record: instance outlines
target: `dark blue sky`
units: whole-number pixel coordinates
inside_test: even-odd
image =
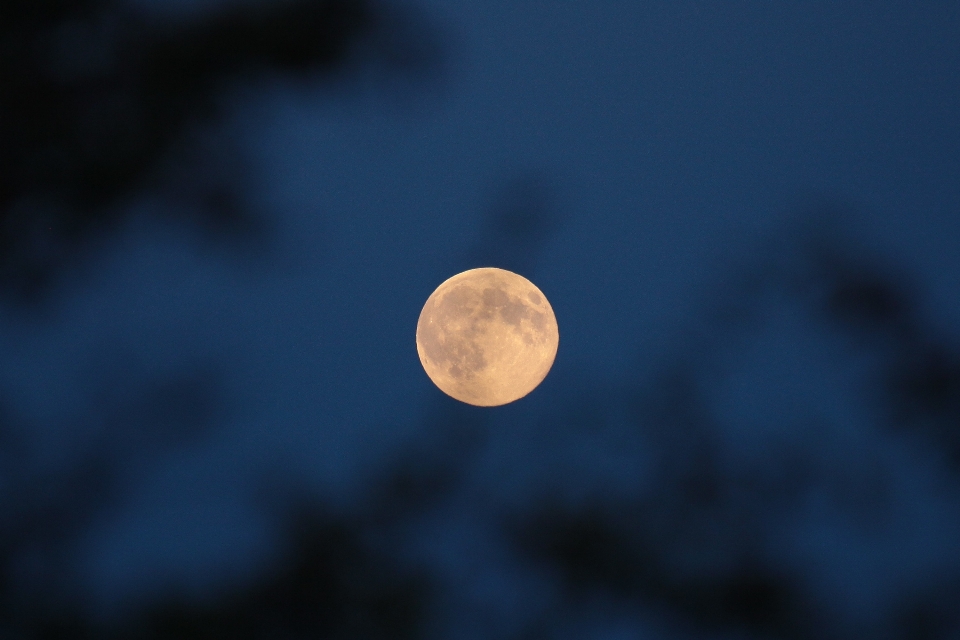
[[[426,417],[445,403],[419,366],[413,337],[420,307],[439,282],[497,252],[490,216],[510,204],[511,186],[530,180],[550,223],[542,238],[512,256],[550,300],[558,318],[561,344],[554,369],[538,390],[518,404],[489,412],[489,440],[450,510],[416,526],[410,551],[457,578],[464,591],[454,607],[466,621],[486,610],[513,621],[555,597],[543,578],[515,569],[489,525],[498,505],[519,505],[545,487],[576,502],[588,495],[637,491],[647,478],[643,435],[615,425],[603,436],[550,429],[551,416],[569,413],[572,396],[596,400],[696,346],[732,278],[787,255],[796,228],[837,225],[857,252],[882,255],[912,282],[930,325],[957,341],[960,311],[960,6],[956,2],[544,2],[433,0],[416,4],[441,36],[448,57],[441,77],[407,85],[375,69],[340,86],[264,82],[236,93],[225,121],[213,128],[249,162],[250,191],[274,225],[266,252],[243,262],[139,216],[82,274],[67,277],[55,315],[41,323],[2,318],[3,385],[18,399],[18,411],[40,423],[68,425],[43,436],[58,444],[84,438],[75,415],[94,415],[117,362],[142,376],[216,362],[226,394],[224,418],[214,433],[195,445],[130,469],[129,497],[76,546],[75,562],[93,607],[111,610],[172,583],[203,591],[253,573],[273,554],[278,535],[251,493],[261,473],[280,470],[347,510],[385,459],[425,436]],[[730,427],[719,436],[731,464],[761,461],[771,441],[821,450],[836,469],[889,465],[896,489],[888,524],[851,524],[828,498],[778,516],[770,553],[789,567],[803,567],[812,589],[828,595],[843,619],[869,617],[899,585],[922,580],[936,565],[960,569],[960,495],[925,459],[887,443],[874,445],[838,390],[871,365],[797,324],[790,312],[773,311],[748,344],[733,343],[707,367],[719,413]],[[673,637],[630,618],[604,638]],[[813,405],[823,432],[800,432],[788,418]]]

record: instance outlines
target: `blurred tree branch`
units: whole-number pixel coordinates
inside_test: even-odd
[[[405,43],[401,16],[383,16],[366,0],[292,0],[236,4],[194,20],[165,23],[149,20],[118,0],[10,0],[0,5],[0,292],[15,301],[35,298],[91,237],[117,225],[124,216],[123,205],[142,192],[164,188],[156,183],[156,168],[191,126],[217,118],[221,110],[220,95],[226,87],[267,74],[293,74],[306,78],[345,70],[362,39],[378,38],[384,41],[381,51],[389,64],[406,69],[434,64],[423,33],[418,43]],[[193,193],[203,225],[221,234],[249,230],[253,220],[235,195],[239,184],[214,184]]]
[[[637,613],[655,611],[696,633],[747,633],[751,637],[804,639],[858,636],[886,638],[954,638],[960,629],[956,596],[957,572],[952,564],[930,574],[926,587],[901,582],[888,610],[851,627],[815,589],[803,569],[780,559],[772,523],[801,508],[815,491],[838,497],[837,507],[876,534],[894,517],[890,498],[893,469],[866,462],[871,451],[851,450],[852,458],[832,460],[829,441],[818,441],[807,417],[793,420],[811,435],[765,450],[763,459],[749,464],[731,457],[718,438],[725,428],[708,392],[721,372],[744,348],[729,349],[761,331],[771,307],[797,303],[806,325],[832,344],[835,337],[874,364],[859,383],[841,392],[859,407],[868,431],[859,444],[881,443],[895,433],[910,433],[914,443],[925,443],[923,457],[958,478],[957,452],[960,435],[960,363],[955,347],[922,316],[916,290],[885,261],[862,253],[856,243],[829,226],[811,227],[781,243],[772,243],[757,263],[755,254],[738,276],[725,279],[712,312],[704,315],[702,327],[653,378],[626,382],[606,406],[594,407],[594,424],[613,424],[626,406],[629,425],[643,433],[656,458],[654,481],[631,497],[598,496],[586,504],[571,504],[549,493],[533,509],[511,514],[504,521],[521,553],[553,571],[562,587],[561,605],[533,623],[531,637],[563,637],[563,627],[595,597],[614,599]],[[577,428],[561,412],[555,429]]]

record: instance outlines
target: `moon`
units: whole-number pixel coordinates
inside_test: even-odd
[[[518,274],[498,268],[479,268],[462,272],[446,280],[430,295],[421,312],[417,326],[416,343],[420,360],[429,378],[446,394],[467,404],[486,407],[506,404],[526,396],[545,378],[555,360],[559,339],[558,327],[553,310],[546,297],[533,283]]]

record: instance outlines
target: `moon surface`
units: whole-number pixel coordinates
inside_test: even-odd
[[[530,393],[545,378],[555,359],[559,340],[558,325],[552,308],[543,293],[531,282],[518,274],[498,268],[479,268],[462,272],[443,282],[428,298],[419,317],[416,340],[420,360],[428,376],[443,392],[460,401],[477,406],[497,406],[512,402]]]

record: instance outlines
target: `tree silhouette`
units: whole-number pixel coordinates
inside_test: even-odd
[[[191,167],[204,176],[195,187],[184,190],[186,175],[165,183],[159,174],[193,129],[222,115],[224,90],[269,75],[283,74],[303,78],[331,77],[349,68],[361,40],[375,40],[383,61],[405,71],[434,66],[436,50],[430,48],[428,34],[418,33],[414,43],[404,29],[410,18],[358,0],[303,0],[268,3],[237,3],[190,21],[152,21],[121,2],[105,0],[11,0],[0,7],[0,206],[0,293],[24,300],[41,295],[51,278],[99,234],[116,227],[129,212],[128,203],[146,193],[183,200],[179,209],[189,211],[200,227],[225,236],[254,232],[257,222],[241,196],[241,176],[217,176],[215,167]]]
[[[833,344],[847,345],[876,365],[844,393],[868,424],[863,442],[901,450],[900,434],[919,449],[921,463],[940,467],[957,479],[956,442],[959,426],[956,348],[920,315],[918,297],[897,271],[877,256],[866,256],[849,237],[815,229],[800,234],[759,253],[772,258],[753,264],[721,286],[713,313],[705,314],[699,339],[693,340],[656,376],[628,382],[590,417],[601,426],[626,407],[629,423],[643,434],[656,455],[656,476],[648,488],[631,497],[598,497],[586,504],[570,504],[549,495],[530,511],[511,514],[506,521],[518,548],[539,565],[551,568],[563,586],[564,606],[531,626],[531,637],[561,637],[573,611],[584,610],[598,593],[644,616],[655,610],[694,635],[736,632],[764,638],[955,638],[960,631],[956,565],[925,575],[926,587],[903,581],[886,610],[876,612],[872,620],[852,623],[836,613],[838,606],[817,591],[806,569],[784,561],[776,552],[783,534],[772,523],[803,508],[813,494],[827,493],[836,499],[843,515],[878,533],[897,517],[890,498],[899,480],[893,468],[864,466],[860,460],[841,460],[837,469],[828,454],[835,441],[814,439],[824,432],[808,421],[815,409],[792,422],[802,437],[766,451],[763,461],[740,462],[720,443],[726,426],[709,399],[718,364],[740,355],[742,340],[760,331],[771,303],[798,305],[804,325]],[[872,448],[850,453],[869,457]]]
[[[280,75],[306,82],[337,82],[360,69],[356,60],[369,50],[394,73],[422,72],[438,62],[428,31],[407,32],[416,25],[409,14],[357,0],[293,0],[270,3],[238,3],[185,20],[157,21],[123,2],[107,0],[13,0],[0,4],[0,291],[5,306],[22,306],[43,301],[58,277],[128,219],[137,198],[154,197],[177,201],[166,213],[186,217],[215,238],[226,239],[261,234],[264,223],[245,200],[243,177],[220,156],[208,167],[191,158],[199,131],[215,125],[225,111],[227,91]],[[416,632],[423,580],[388,570],[382,557],[362,542],[356,521],[328,515],[315,504],[290,506],[279,518],[289,520],[290,554],[275,572],[251,587],[224,594],[213,603],[197,604],[173,596],[110,626],[92,619],[78,604],[65,560],[74,541],[122,496],[130,467],[171,447],[188,445],[223,421],[222,392],[215,365],[152,378],[105,396],[101,416],[80,416],[63,430],[85,434],[66,457],[51,454],[37,437],[44,429],[17,415],[14,403],[4,403],[0,426],[0,638],[304,637],[411,637]],[[169,170],[181,162],[191,165],[188,171]]]

